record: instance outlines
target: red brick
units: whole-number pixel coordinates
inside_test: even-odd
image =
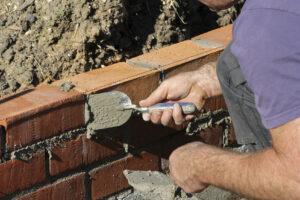
[[[17,191],[27,188],[41,182],[45,180],[46,176],[45,161],[45,153],[36,153],[29,161],[11,160],[7,162],[0,165],[0,198],[10,194]]]
[[[214,127],[210,127],[203,130],[198,133],[199,135],[202,139],[204,143],[216,146],[222,146],[223,140],[223,136],[222,127],[220,126],[216,126]]]
[[[229,126],[229,141],[231,144],[236,142],[236,137],[234,128],[233,123],[230,123]]]
[[[114,162],[104,166],[97,168],[90,172],[92,183],[91,189],[92,193],[92,199],[99,199],[129,187],[128,183],[126,179],[123,174],[123,170],[127,169],[134,170],[159,170],[158,162],[159,164],[159,158],[156,153],[143,152],[136,156],[129,156],[123,159]]]
[[[57,85],[64,81],[71,81],[75,86],[74,90],[84,93],[96,93],[108,88],[119,85],[126,82],[136,79],[140,77],[145,76],[150,73],[149,70],[145,69],[138,68],[131,66],[126,63],[121,62],[107,67],[94,70],[84,73],[71,77],[61,80],[57,81],[52,84]]]
[[[128,95],[131,100],[133,104],[137,104],[138,106],[139,101],[144,99],[148,97],[159,85],[160,76],[159,72],[155,71],[151,71],[153,72],[135,79],[115,86],[107,89],[107,91],[116,90],[124,93]]]
[[[25,196],[19,198],[19,200],[85,200],[86,198],[86,192],[84,183],[85,175],[86,174],[82,173],[81,174],[70,177],[58,182],[42,188],[32,193]]]
[[[211,111],[213,111],[221,109],[227,110],[227,107],[224,99],[223,96],[219,96],[217,97],[211,98],[206,100],[205,104],[203,108],[206,112]]]
[[[188,143],[197,141],[216,146],[221,146],[223,137],[222,136],[222,127],[218,126],[215,127],[207,128],[201,131],[195,135],[191,136],[187,134],[184,134],[176,135],[170,138],[170,139],[163,143],[162,156],[163,158],[168,159],[170,155],[175,149]]]
[[[209,50],[207,53],[207,55],[203,55],[194,59],[190,61],[184,62],[177,65],[173,65],[170,67],[165,67],[165,69],[163,69],[165,73],[165,78],[168,78],[183,72],[191,71],[199,69],[202,66],[210,62],[214,62],[216,61],[223,50],[223,48],[216,48],[218,49]]]
[[[179,147],[191,142],[198,141],[202,141],[202,138],[201,138],[197,136],[190,136],[186,134],[180,134],[172,137],[168,140],[163,143],[162,148],[162,158],[167,159],[168,159],[170,155],[173,151]]]
[[[174,129],[169,128],[162,125],[157,125],[150,122],[145,122],[142,118],[141,116],[136,116],[138,117],[135,117],[129,121],[129,141],[130,148],[138,148],[152,143],[162,138],[172,134],[176,132]]]
[[[94,162],[102,160],[105,158],[116,155],[122,152],[122,136],[119,134],[117,138],[105,136],[98,136],[98,139],[92,140],[86,138],[86,135],[81,136],[74,140],[69,141],[59,145],[52,149],[52,157],[49,165],[50,175],[54,176],[69,170],[85,166]]]
[[[222,50],[224,49],[224,47],[210,48],[203,48],[195,43],[189,40],[187,40],[155,51],[130,59],[127,63],[134,64],[137,66],[148,65],[153,66],[157,69],[161,70],[165,70],[188,63],[192,61],[201,59],[206,56]]]
[[[1,151],[3,151],[3,149],[2,145],[4,141],[1,141],[3,140],[1,139],[6,140],[2,138],[4,138],[5,134],[4,136],[5,132],[4,127],[2,126],[0,126],[0,156],[1,158],[3,153],[5,153]]]
[[[45,85],[31,90],[25,91],[18,94],[7,97],[0,100],[0,125],[4,126],[6,130],[7,149],[10,151],[29,145],[37,141],[42,140],[57,135],[61,133],[84,125],[84,97],[82,94],[75,92],[64,92],[53,86]]]
[[[213,30],[209,32],[202,34],[191,39],[195,39],[199,38],[207,40],[218,43],[223,44],[224,46],[228,45],[228,44],[232,39],[232,25],[229,25],[227,26]]]

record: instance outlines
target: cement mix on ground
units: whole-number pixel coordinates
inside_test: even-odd
[[[223,190],[215,187],[214,186],[210,186],[202,192],[197,194],[188,194],[184,192],[181,188],[172,183],[169,176],[161,172],[155,171],[136,171],[126,170],[123,172],[129,183],[133,188],[134,192],[121,199],[124,200],[248,200],[228,191]]]

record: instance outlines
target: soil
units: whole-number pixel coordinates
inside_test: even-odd
[[[240,5],[215,14],[196,0],[66,0],[1,0],[0,5],[0,97],[18,91],[31,88],[44,83],[50,83],[56,80],[125,60],[130,58],[189,38],[193,36],[230,23],[235,19],[240,9]]]

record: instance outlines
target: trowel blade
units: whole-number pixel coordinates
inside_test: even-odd
[[[117,91],[109,92],[88,95],[87,98],[85,113],[88,132],[88,134],[94,134],[101,130],[120,126],[124,124],[128,121],[132,114],[132,110],[123,109],[123,105],[130,105],[131,101],[129,97],[125,94],[121,92]]]

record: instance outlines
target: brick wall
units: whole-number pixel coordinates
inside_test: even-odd
[[[125,63],[118,63],[102,69],[98,69],[58,81],[51,85],[45,85],[0,99],[0,199],[19,199],[23,200],[40,199],[103,199],[130,187],[121,172],[125,169],[146,170],[157,170],[164,169],[167,165],[166,161],[171,152],[179,146],[192,141],[201,140],[214,145],[222,145],[224,134],[233,130],[229,123],[223,98],[219,97],[209,100],[204,107],[204,113],[201,120],[209,125],[193,136],[157,125],[142,121],[140,116],[135,115],[123,126],[105,130],[96,138],[88,139],[86,133],[84,110],[86,94],[98,93],[115,90],[124,92],[130,97],[133,103],[137,103],[148,96],[159,84],[162,80],[181,72],[195,69],[202,65],[211,61],[215,61],[226,45],[231,39],[231,25],[199,36],[195,38],[134,58]],[[57,85],[70,80],[75,86],[71,92],[63,92]]]

